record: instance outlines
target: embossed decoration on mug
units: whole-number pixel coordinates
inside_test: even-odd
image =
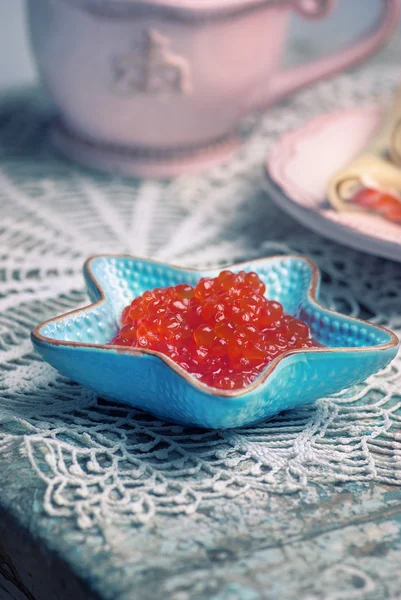
[[[380,0],[383,10],[375,28],[351,46],[311,63],[282,71],[279,67],[292,8],[307,18],[321,19],[329,14],[335,0],[27,0],[32,43],[43,78],[59,111],[59,117],[53,129],[53,142],[65,155],[88,166],[108,171],[141,176],[172,176],[183,173],[196,172],[227,158],[239,143],[238,128],[244,118],[253,111],[262,108],[300,87],[355,64],[377,50],[395,29],[400,11],[401,0]]]
[[[140,93],[165,95],[169,93],[191,94],[192,90],[191,73],[188,60],[170,50],[171,41],[156,30],[150,29],[143,33],[143,43],[141,47],[125,54],[121,54],[115,57],[112,62],[113,78],[113,87],[116,92],[127,95],[132,95]]]

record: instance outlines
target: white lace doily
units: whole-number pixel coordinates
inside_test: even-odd
[[[3,456],[24,455],[46,488],[42,506],[49,515],[70,517],[82,528],[101,527],[110,522],[128,523],[149,522],[158,514],[194,513],[213,500],[215,506],[229,498],[234,504],[249,496],[260,499],[272,491],[284,494],[306,489],[307,483],[352,481],[401,484],[401,360],[355,389],[274,419],[251,429],[221,432],[193,431],[157,421],[149,415],[96,398],[93,393],[63,378],[34,354],[28,334],[38,322],[87,302],[80,268],[88,255],[107,252],[127,252],[187,265],[220,264],[264,255],[291,252],[305,253],[316,261],[324,274],[323,299],[331,307],[400,330],[401,265],[359,253],[331,243],[301,227],[273,205],[263,191],[263,159],[276,135],[323,111],[386,99],[395,84],[401,79],[401,69],[394,67],[361,71],[320,85],[271,110],[232,161],[201,177],[182,178],[167,184],[113,179],[81,170],[54,156],[47,140],[49,116],[41,97],[30,90],[12,98],[2,97],[0,108],[0,197],[2,216],[0,227],[1,268],[0,275],[0,452]]]

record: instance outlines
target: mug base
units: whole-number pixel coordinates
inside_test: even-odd
[[[58,117],[53,124],[51,136],[53,146],[66,157],[86,167],[104,172],[132,177],[171,178],[181,175],[197,174],[203,171],[229,159],[232,154],[240,144],[240,140],[234,135],[228,135],[210,143],[195,147],[163,150],[137,147],[139,146],[124,147],[99,143],[93,140],[89,140],[68,128]]]

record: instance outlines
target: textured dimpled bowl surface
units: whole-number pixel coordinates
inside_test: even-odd
[[[316,266],[307,259],[295,256],[275,257],[253,261],[229,267],[233,271],[256,271],[265,284],[267,297],[279,301],[287,313],[300,317],[310,326],[313,336],[324,347],[289,351],[276,358],[249,387],[238,390],[223,391],[211,388],[197,381],[170,359],[156,352],[108,345],[120,326],[121,310],[135,297],[150,289],[186,283],[193,285],[203,276],[215,277],[222,269],[190,270],[127,256],[96,256],[86,262],[84,272],[89,294],[93,304],[43,323],[32,332],[32,341],[39,354],[62,374],[108,398],[140,408],[168,421],[207,428],[224,429],[256,423],[280,412],[313,402],[320,398],[336,393],[361,381],[388,365],[397,353],[399,342],[396,336],[384,328],[333,312],[318,303],[319,274]]]

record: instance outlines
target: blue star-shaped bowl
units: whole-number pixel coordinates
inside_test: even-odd
[[[266,285],[268,298],[278,300],[289,314],[296,315],[308,323],[315,339],[325,347],[312,349],[289,351],[276,358],[248,388],[232,391],[221,391],[200,383],[167,357],[157,352],[106,345],[117,332],[122,309],[135,297],[150,289],[185,283],[194,284],[200,277],[217,275],[221,269],[191,270],[126,256],[95,256],[86,262],[84,269],[89,295],[93,304],[43,323],[32,332],[33,344],[43,358],[63,374],[105,397],[141,408],[163,419],[183,424],[209,428],[231,428],[255,423],[278,413],[338,392],[359,382],[388,365],[396,355],[399,341],[394,334],[384,328],[333,312],[321,306],[317,300],[319,277],[317,266],[307,259],[294,256],[267,258],[229,267],[234,271],[256,271]]]

